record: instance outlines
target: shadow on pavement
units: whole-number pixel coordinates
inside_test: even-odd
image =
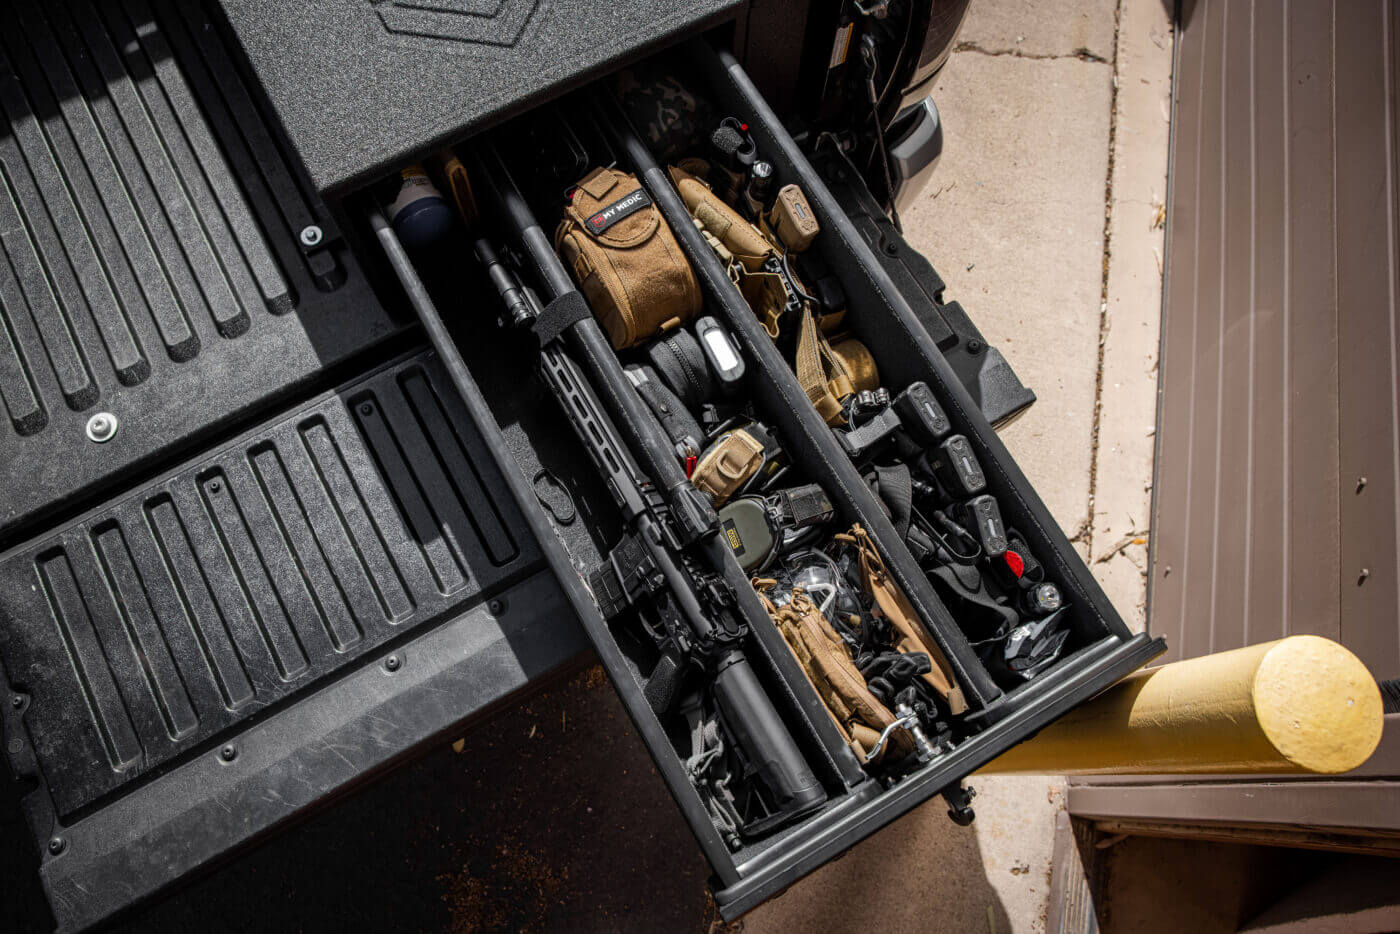
[[[507,711],[466,737],[460,748],[442,747],[129,921],[117,930],[232,932],[264,929],[297,930],[535,931],[706,930],[713,912],[706,892],[707,866],[601,669],[594,667]]]
[[[828,934],[871,931],[936,931],[945,934],[1004,934],[1014,930],[1003,902],[987,878],[975,827],[958,827],[945,816],[946,805],[937,797],[856,846],[844,856],[793,886],[787,892],[750,913],[744,920],[744,932],[819,931]]]
[[[722,930],[706,888],[708,867],[602,671],[596,666],[501,714],[452,747],[445,746],[374,783],[354,796],[115,926],[118,931],[314,931],[354,929],[497,932],[660,930],[680,932]],[[749,915],[730,930],[866,930],[1011,931],[1006,910],[985,876],[976,833],[949,822],[937,798]],[[19,930],[47,930],[37,890],[11,918]]]

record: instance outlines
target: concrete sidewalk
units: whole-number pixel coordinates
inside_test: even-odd
[[[957,51],[945,67],[934,94],[945,124],[946,150],[931,189],[903,219],[906,235],[937,266],[949,289],[1039,398],[1035,405],[1002,433],[1008,447],[1133,629],[1145,624],[1146,549],[1152,469],[1171,73],[1171,25],[1162,0],[974,0]],[[940,800],[931,801],[744,919],[744,932],[884,930],[962,932],[1045,932],[1055,817],[1064,804],[1063,777],[975,777],[977,821],[968,829],[952,825]]]

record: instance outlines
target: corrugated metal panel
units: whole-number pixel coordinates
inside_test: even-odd
[[[1400,429],[1397,425],[1396,242],[1397,231],[1396,138],[1396,5],[1380,0],[1281,3],[1201,0],[1185,3],[1179,30],[1151,592],[1150,624],[1169,639],[1171,657],[1189,657],[1302,632],[1338,638],[1359,654],[1380,678],[1400,676],[1400,582],[1397,578],[1397,507],[1400,503]]]

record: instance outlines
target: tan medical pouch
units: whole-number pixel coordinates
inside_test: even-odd
[[[696,277],[668,226],[635,175],[608,168],[597,168],[580,181],[555,235],[555,248],[573,276],[615,349],[628,348],[692,319],[702,307],[702,295]]]

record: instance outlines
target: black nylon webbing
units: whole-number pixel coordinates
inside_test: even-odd
[[[532,328],[542,347],[555,339],[567,328],[577,322],[591,317],[591,311],[582,295],[573,289],[562,294],[547,304],[536,318]]]
[[[889,510],[891,521],[901,538],[907,537],[911,518],[913,493],[911,473],[907,465],[900,464],[890,467],[875,467],[877,494]]]

